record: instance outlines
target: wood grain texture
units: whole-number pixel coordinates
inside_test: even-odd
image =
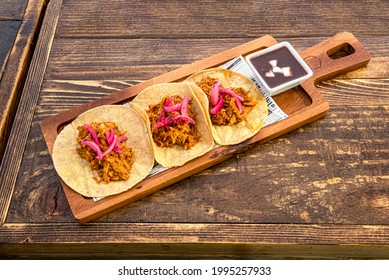
[[[30,258],[89,259],[109,258],[120,259],[226,259],[236,258],[243,259],[249,258],[274,259],[311,259],[315,258],[336,259],[346,258],[359,259],[371,258],[382,259],[387,259],[389,254],[387,226],[356,226],[350,225],[339,227],[331,225],[307,225],[279,224],[265,225],[197,224],[114,224],[110,223],[90,226],[83,226],[81,231],[78,226],[67,223],[47,224],[30,225],[22,224],[12,224],[4,225],[0,231],[0,235],[7,236],[6,240],[7,244],[0,244],[0,256],[10,258],[26,259]],[[65,242],[54,246],[58,241],[58,236],[66,236]],[[100,232],[106,232],[103,237]]]
[[[0,161],[2,160],[4,151],[11,128],[22,90],[24,81],[26,77],[33,50],[33,45],[36,40],[36,33],[39,28],[41,19],[45,4],[45,1],[41,0],[33,0],[28,2],[27,8],[24,12],[24,16],[20,24],[17,35],[14,39],[12,46],[12,50],[10,50],[7,60],[6,68],[1,77],[0,88]]]
[[[0,21],[0,34],[2,34],[0,42],[0,81],[3,74],[3,72],[7,62],[9,54],[10,53],[20,24],[20,22],[16,21]]]
[[[9,140],[5,148],[4,157],[0,167],[0,184],[2,187],[0,190],[0,224],[4,223],[8,207],[9,206],[16,179],[16,174],[12,174],[12,170],[18,169],[22,160],[22,156],[29,132],[37,100],[38,100],[39,92],[49,54],[51,47],[51,41],[54,36],[53,28],[55,28],[58,17],[60,4],[49,9],[53,15],[45,18],[46,23],[40,31],[41,36],[38,42],[42,49],[34,52],[33,58],[29,70],[23,90],[16,114],[16,118],[22,118],[13,123],[11,134],[16,136]],[[39,18],[39,12],[42,7],[39,2],[32,2],[30,8],[35,12],[32,16]],[[45,40],[44,44],[39,41]],[[35,23],[38,24],[38,19]]]
[[[289,2],[281,0],[241,1],[235,1],[229,0],[222,3],[208,0],[194,1],[169,1],[162,3],[156,0],[148,1],[132,1],[118,0],[107,2],[83,0],[85,1],[65,1],[63,9],[62,19],[60,23],[58,36],[65,37],[100,37],[118,38],[122,37],[131,38],[172,38],[176,37],[195,38],[223,38],[250,37],[254,38],[269,34],[276,37],[284,37],[321,36],[325,34],[334,34],[344,31],[351,31],[357,36],[372,34],[381,35],[387,35],[386,27],[389,10],[385,0],[367,0],[351,3],[340,0],[334,0],[314,3],[308,0],[293,2]]]
[[[292,3],[278,0],[267,6],[265,1],[228,2],[215,20],[208,9],[197,14],[199,2],[210,8],[214,6],[211,0],[185,3],[179,7],[179,1],[170,1],[162,7],[155,1],[129,1],[78,1],[68,0],[63,3],[58,26],[25,145],[12,155],[14,160],[20,160],[20,166],[8,163],[13,169],[2,173],[14,179],[14,190],[8,213],[0,203],[5,223],[0,226],[0,255],[18,258],[110,258],[219,258],[388,258],[388,178],[389,174],[387,126],[388,112],[388,36],[385,22],[388,12],[385,1],[357,1],[347,4],[343,1],[330,1],[309,6],[307,1]],[[372,59],[367,67],[319,84],[319,90],[330,103],[330,112],[325,118],[252,149],[86,225],[80,227],[73,217],[53,165],[39,126],[41,120],[58,113],[125,88],[268,33],[279,41],[288,40],[300,51],[312,46],[344,30],[352,32],[372,54]],[[229,11],[232,7],[249,13],[242,19]],[[225,23],[226,16],[231,16],[231,26]],[[175,7],[175,14],[163,12]]]
[[[52,80],[146,80],[193,62],[244,43],[250,41],[250,38],[212,39],[125,39],[87,39],[57,38],[54,43],[51,56],[53,61],[49,63],[45,79]],[[372,59],[367,68],[347,74],[346,78],[384,78],[389,76],[389,36],[374,38],[370,36],[362,36],[359,40],[372,54]],[[323,37],[304,37],[296,39],[289,37],[279,37],[278,41],[289,41],[299,52],[327,39]]]
[[[21,21],[23,17],[28,1],[29,0],[0,0],[0,21],[10,20],[17,21]]]
[[[388,225],[376,225],[365,227],[358,225],[345,225],[344,227],[332,225],[320,225],[276,224],[258,224],[244,225],[248,232],[242,233],[242,224],[184,224],[176,223],[164,224],[152,223],[146,224],[140,223],[125,224],[121,223],[86,225],[81,226],[77,224],[65,223],[49,224],[45,223],[25,224],[10,223],[1,227],[0,231],[2,235],[12,231],[14,235],[8,235],[4,240],[14,243],[29,243],[42,244],[55,242],[58,236],[69,233],[68,240],[93,244],[104,243],[114,245],[119,241],[123,244],[144,244],[144,235],[149,235],[151,244],[196,242],[203,243],[230,243],[234,240],[240,243],[265,243],[269,244],[279,242],[285,239],[289,240],[284,244],[318,244],[318,236],[321,240],[323,245],[375,244],[384,245],[389,242]],[[351,230],[349,236],[344,235],[343,229]],[[99,235],[99,231],[107,231],[107,236]],[[46,236],[40,235],[42,231],[50,234]],[[278,231],[281,235],[273,234]],[[79,231],[81,227],[83,231]]]
[[[288,260],[292,259],[303,260],[322,259],[327,260],[354,259],[381,259],[386,260],[388,257],[388,247],[384,245],[363,244],[341,245],[336,244],[332,245],[311,244],[307,245],[301,244],[269,243],[261,243],[257,244],[249,243],[200,243],[196,242],[163,244],[159,243],[129,244],[98,244],[94,243],[90,244],[82,243],[59,244],[55,246],[51,244],[30,244],[28,237],[25,243],[17,244],[0,244],[0,256],[7,259],[46,259],[92,260],[99,259],[105,260],[109,259],[118,260],[151,260],[167,259],[174,260],[190,260],[194,259],[207,260],[229,260],[233,259],[246,260],[260,259],[281,260]],[[282,234],[282,232],[276,232],[274,234]]]
[[[389,95],[388,91],[389,83],[389,79],[345,79],[338,78],[324,82],[318,85],[319,90],[323,93],[326,98],[331,104],[343,106],[352,105],[388,105],[389,101]]]
[[[111,94],[114,92],[123,90],[128,87],[144,81],[142,80],[45,80],[40,98],[39,109],[36,114],[39,121],[58,113]],[[365,78],[360,78],[346,79],[341,77],[320,83],[318,87],[320,91],[329,102],[331,106],[360,105],[377,105],[389,103],[388,84],[388,79]],[[363,73],[368,69],[353,71],[354,72]],[[370,62],[367,68],[370,68]]]
[[[164,1],[131,1],[118,0],[109,2],[93,1],[66,1],[63,6],[62,18],[57,36],[64,37],[99,37],[118,38],[122,37],[133,38],[191,37],[198,38],[209,37],[213,38],[228,37],[241,37],[246,35],[246,28],[250,21],[249,17],[251,5],[247,3],[228,0],[217,6],[214,1]],[[203,28],[207,24],[208,30]]]

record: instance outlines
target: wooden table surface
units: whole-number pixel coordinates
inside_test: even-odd
[[[34,5],[35,19],[42,15],[43,20],[36,31],[39,35],[30,64],[10,70],[14,76],[27,72],[4,150],[0,171],[0,257],[5,258],[328,258],[389,258],[389,67],[389,7],[386,1],[292,1],[145,1],[51,0],[45,8],[44,2],[31,0],[26,4]],[[266,35],[271,35],[278,41],[289,41],[299,52],[344,31],[350,32],[371,52],[372,58],[367,67],[318,84],[318,88],[331,107],[326,117],[247,151],[162,190],[84,225],[80,225],[74,218],[54,167],[39,124],[43,120],[58,113],[118,91],[185,65]],[[7,36],[17,37],[21,30],[10,26],[0,7],[0,30],[7,30]],[[8,55],[2,55],[0,65],[2,71]],[[12,39],[8,40],[5,47],[1,36],[1,55]]]
[[[47,1],[43,0],[18,0],[14,1],[8,0],[0,0],[0,96],[0,162],[2,159],[21,95],[23,86],[29,66],[39,30],[42,20],[43,13]]]

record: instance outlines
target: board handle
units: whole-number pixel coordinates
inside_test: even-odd
[[[343,32],[299,53],[306,63],[310,66],[314,73],[312,77],[305,82],[308,83],[312,83],[316,84],[324,80],[330,79],[336,76],[358,69],[367,65],[371,58],[370,54],[360,42],[349,32]]]

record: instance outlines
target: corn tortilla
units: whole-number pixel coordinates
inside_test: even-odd
[[[201,138],[199,142],[188,150],[184,150],[183,146],[175,145],[172,147],[159,147],[151,140],[154,152],[155,160],[164,167],[169,168],[169,167],[180,166],[191,160],[204,154],[210,150],[214,145],[214,143],[208,122],[202,106],[195,95],[190,85],[182,83],[161,83],[149,87],[140,92],[131,102],[133,108],[138,110],[142,114],[145,121],[146,121],[150,139],[152,139],[152,133],[149,119],[147,112],[149,105],[153,105],[158,103],[165,97],[171,95],[178,95],[182,97],[188,96],[191,101],[190,105],[195,113],[196,129]]]
[[[188,77],[184,82],[192,84],[194,91],[201,103],[207,116],[215,142],[221,145],[231,145],[238,144],[250,138],[259,132],[267,119],[268,113],[267,103],[260,89],[247,77],[239,73],[221,68],[212,68],[197,72]],[[207,95],[196,84],[200,82],[203,78],[208,76],[220,81],[224,88],[243,88],[251,96],[258,100],[258,104],[254,106],[252,110],[248,114],[246,120],[234,125],[226,125],[224,126],[212,124],[209,115],[209,104]]]
[[[154,163],[153,151],[145,123],[139,114],[132,108],[128,106],[114,105],[107,105],[91,109],[78,116],[75,120],[66,126],[58,135],[53,148],[53,160],[55,169],[63,181],[72,189],[86,197],[99,197],[111,195],[123,192],[129,189],[142,180],[150,173]],[[127,147],[131,148],[134,152],[134,163],[130,171],[130,179],[123,181],[112,181],[108,183],[98,183],[92,178],[97,176],[97,171],[91,170],[90,165],[88,161],[80,157],[76,150],[79,145],[77,142],[78,130],[76,128],[92,122],[115,122],[118,126],[120,130],[126,130],[126,135],[129,139],[125,142]]]

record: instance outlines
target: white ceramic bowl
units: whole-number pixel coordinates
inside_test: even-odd
[[[313,75],[311,68],[307,65],[290,43],[286,42],[282,42],[257,52],[251,54],[246,57],[247,62],[260,81],[262,90],[267,92],[271,96],[272,96],[297,86]]]

